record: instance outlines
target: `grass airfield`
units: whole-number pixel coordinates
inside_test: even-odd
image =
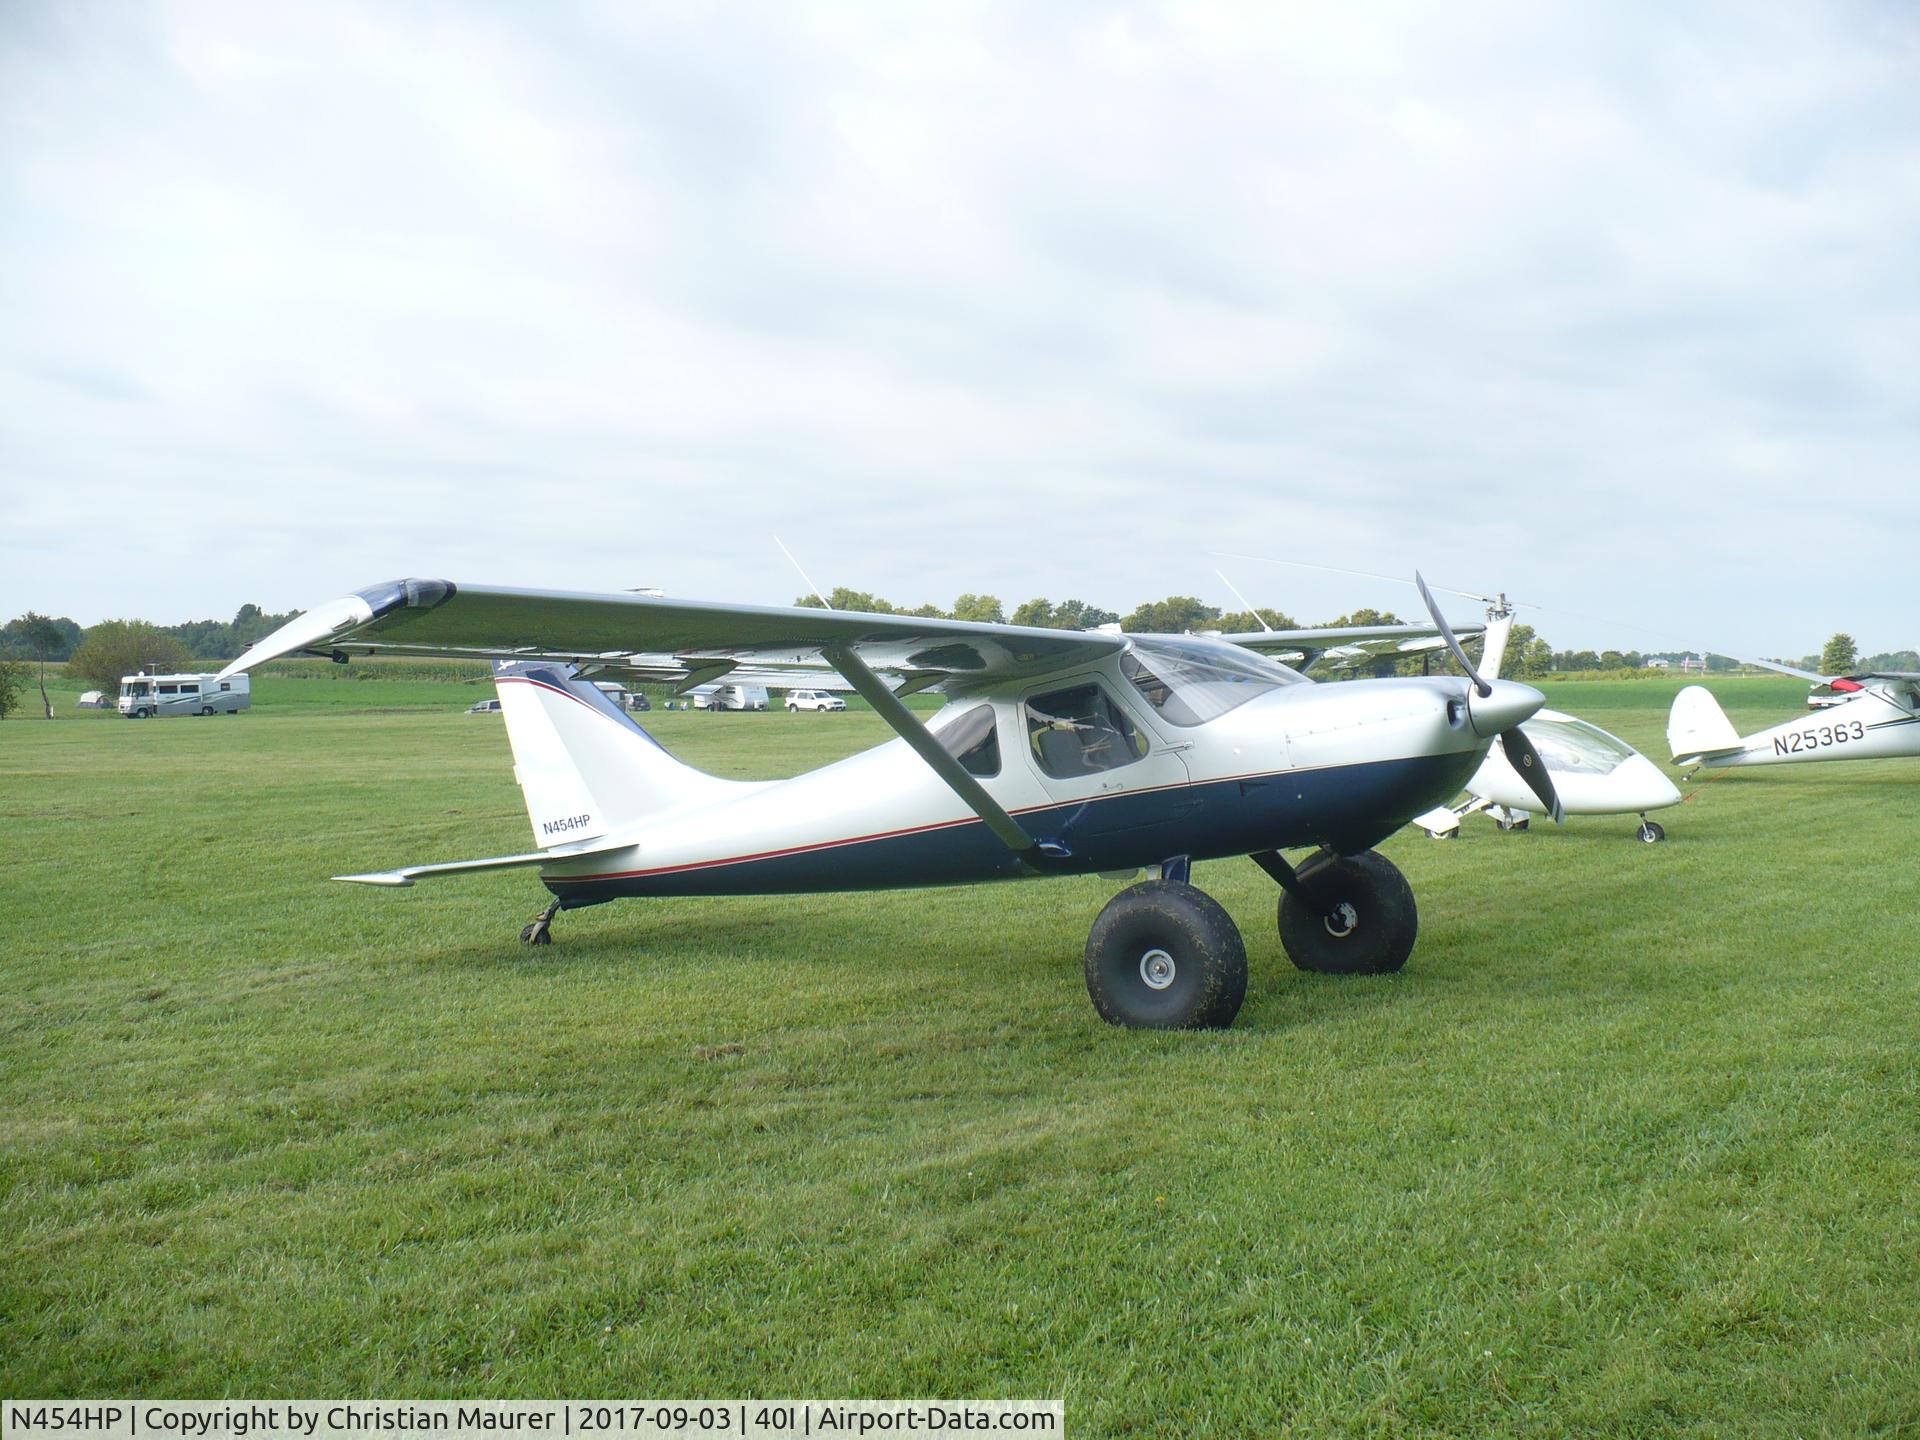
[[[0,722],[5,1004],[0,1011],[0,1385],[7,1395],[1063,1396],[1071,1435],[1816,1435],[1920,1432],[1920,1106],[1913,761],[1730,772],[1661,816],[1671,840],[1642,846],[1627,816],[1503,836],[1478,816],[1449,844],[1407,830],[1384,845],[1420,899],[1420,943],[1402,975],[1349,980],[1297,973],[1278,947],[1274,885],[1246,860],[1195,867],[1246,933],[1253,980],[1236,1028],[1220,1035],[1120,1032],[1097,1021],[1080,980],[1085,932],[1117,884],[1095,879],[870,896],[629,902],[561,915],[551,950],[516,941],[546,893],[525,875],[474,876],[388,893],[330,883],[328,875],[529,848],[500,720],[460,712],[487,687],[261,678],[250,715],[135,724],[88,713]],[[684,760],[732,776],[789,774],[886,737],[874,715],[651,715],[648,727]],[[1659,760],[1674,681],[1549,684],[1549,702],[1618,732]],[[1789,680],[1713,682],[1742,731],[1795,713],[1805,687]]]

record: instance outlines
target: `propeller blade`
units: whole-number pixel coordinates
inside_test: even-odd
[[[1500,733],[1499,739],[1506,757],[1514,769],[1538,798],[1556,825],[1564,823],[1564,810],[1546,766],[1524,730],[1516,727]]]
[[[1479,695],[1484,698],[1491,694],[1491,685],[1478,675],[1453,632],[1441,613],[1426,582],[1416,570],[1415,583],[1434,623],[1464,675],[1470,680]]]

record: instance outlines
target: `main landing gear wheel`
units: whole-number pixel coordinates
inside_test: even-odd
[[[1214,899],[1187,884],[1163,880],[1142,882],[1123,891],[1106,905],[1090,931],[1085,954],[1085,980],[1096,1010],[1107,1022],[1136,1028],[1215,1029],[1231,1026],[1245,998],[1249,968],[1242,939],[1230,916]]]
[[[1529,827],[1529,818],[1496,819],[1497,828],[1502,831],[1526,831]]]
[[[1665,837],[1665,830],[1660,824],[1643,819],[1637,833],[1640,840],[1645,843],[1652,844],[1662,841]]]
[[[1278,928],[1284,950],[1297,968],[1318,973],[1350,975],[1387,973],[1401,970],[1412,951],[1417,933],[1417,909],[1411,888],[1396,867],[1374,851],[1336,859],[1306,873],[1302,881],[1308,901],[1285,892],[1278,905]]]

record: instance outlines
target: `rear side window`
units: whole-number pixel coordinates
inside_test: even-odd
[[[959,761],[963,769],[976,777],[991,778],[1000,774],[1001,763],[994,709],[989,703],[971,709],[937,732],[936,737],[942,747]]]
[[[1042,773],[1059,779],[1098,773],[1133,763],[1147,755],[1147,742],[1125,713],[1099,685],[1092,683],[1032,697],[1026,702],[1029,742]]]

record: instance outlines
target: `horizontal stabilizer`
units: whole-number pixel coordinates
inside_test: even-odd
[[[463,873],[472,873],[553,863],[563,860],[629,848],[630,841],[618,844],[560,847],[542,852],[405,867],[389,871],[337,876],[332,878],[345,882],[387,887],[410,887],[421,877]]]
[[[1674,762],[1681,765],[1691,764],[1705,757],[1737,751],[1744,749],[1744,742],[1711,693],[1701,686],[1687,686],[1675,698],[1669,716],[1667,735]]]
[[[1452,807],[1440,806],[1414,818],[1411,823],[1436,838],[1458,833],[1461,823],[1461,815]]]

